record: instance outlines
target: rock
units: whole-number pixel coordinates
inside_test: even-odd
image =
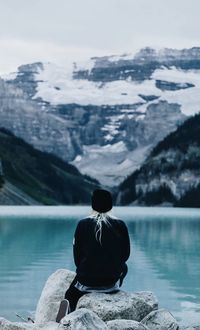
[[[48,322],[47,322],[44,327],[39,326],[39,328],[36,324],[35,327],[32,329],[35,330],[67,330],[67,328],[63,326],[62,325],[52,321]]]
[[[149,330],[175,330],[180,329],[176,320],[170,312],[164,309],[158,309],[160,310],[153,311],[146,316],[141,322],[143,324],[147,326]]]
[[[200,325],[190,325],[192,326],[185,327],[183,330],[200,330]]]
[[[78,309],[64,317],[61,322],[64,326],[63,328],[69,330],[108,330],[108,328],[106,324],[93,312],[92,311],[85,308],[81,308],[83,309]]]
[[[80,308],[86,308],[91,310],[97,314],[102,320],[107,321],[117,319],[126,319],[138,321],[142,319],[153,310],[156,305],[156,301],[154,302],[153,293],[152,296],[149,292],[145,295],[144,291],[141,295],[139,293],[133,294],[134,293],[129,293],[122,291],[113,294],[97,293],[93,293],[87,294],[80,298],[77,305],[77,309]],[[145,298],[148,300],[146,302]]]
[[[38,303],[36,310],[35,318],[35,322],[37,326],[42,326],[46,323],[50,321],[55,321],[59,306],[60,302],[64,297],[65,292],[68,288],[72,281],[75,276],[74,272],[64,269],[59,269],[49,277],[45,285]]]
[[[148,330],[148,328],[144,325],[136,321],[130,320],[124,320],[120,319],[118,320],[114,320],[106,322],[108,329],[113,330]]]
[[[148,291],[142,291],[138,292],[135,292],[134,294],[141,298],[143,298],[148,305],[152,307],[153,310],[157,310],[158,308],[158,302],[157,298],[152,292]]]
[[[9,321],[4,318],[0,318],[0,329],[3,330],[23,330],[30,329],[30,328],[23,326],[23,325],[12,322]]]

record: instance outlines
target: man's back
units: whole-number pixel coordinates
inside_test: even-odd
[[[86,285],[108,285],[113,283],[119,279],[120,275],[124,268],[125,263],[130,254],[130,243],[127,228],[124,222],[118,219],[108,218],[108,224],[102,221],[102,229],[99,234],[96,225],[96,221],[92,218],[89,217],[80,221],[79,222],[75,232],[74,253],[74,258],[77,269],[77,275],[80,282]]]

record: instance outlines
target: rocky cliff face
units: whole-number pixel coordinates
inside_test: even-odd
[[[200,48],[196,47],[189,49],[178,50],[165,48],[157,51],[151,47],[147,47],[140,50],[135,56],[131,55],[123,55],[119,57],[115,56],[107,56],[100,58],[92,58],[94,64],[92,68],[79,68],[79,66],[75,66],[74,74],[74,78],[79,79],[86,79],[94,81],[107,82],[118,80],[124,80],[128,78],[140,82],[150,79],[155,70],[164,67],[162,66],[171,67],[173,66],[177,68],[185,70],[192,69],[200,69]]]
[[[74,157],[76,154],[72,143],[74,143],[70,137],[69,124],[52,113],[47,113],[41,109],[40,105],[28,98],[25,92],[21,89],[17,87],[0,80],[0,110],[1,126],[13,132],[16,136],[20,137],[40,150],[53,153],[66,160]],[[68,157],[65,156],[66,151],[68,151]]]
[[[92,59],[86,63],[77,63],[71,66],[62,67],[49,63],[36,63],[20,66],[14,75],[5,77],[0,82],[0,106],[1,126],[8,128],[15,134],[41,150],[53,153],[75,165],[83,173],[88,174],[100,180],[101,184],[113,186],[120,182],[128,175],[141,166],[151,149],[155,145],[189,116],[199,111],[200,97],[200,48],[195,48],[182,50],[164,49],[157,51],[150,48],[146,48],[134,55],[110,56]]]

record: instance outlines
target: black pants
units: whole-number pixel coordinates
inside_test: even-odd
[[[66,292],[65,295],[65,300],[66,298],[69,302],[70,306],[70,312],[73,312],[76,308],[77,303],[79,299],[80,298],[85,294],[88,292],[83,292],[79,290],[75,287],[76,281],[77,283],[77,278],[75,277],[70,286]]]
[[[80,298],[85,294],[89,292],[85,292],[78,290],[75,286],[75,285],[77,281],[77,276],[75,276],[75,277],[65,294],[65,300],[66,298],[69,302],[70,306],[70,312],[73,312],[76,308],[77,303]],[[128,269],[126,264],[125,264],[123,272],[121,273],[120,280],[120,287],[121,287],[123,280],[127,273]],[[115,291],[111,292],[113,293],[117,292]]]
[[[70,308],[70,313],[74,311],[76,308],[77,303],[78,301],[83,295],[88,293],[89,292],[84,292],[79,290],[75,287],[76,281],[77,283],[76,276],[75,278],[68,289],[65,294],[65,300],[66,298],[69,302]],[[114,290],[116,291],[109,292],[109,294],[113,294],[119,291],[120,290]]]

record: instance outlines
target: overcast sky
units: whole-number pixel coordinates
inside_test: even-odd
[[[63,64],[69,60],[79,60],[92,56],[129,53],[134,52],[138,49],[145,46],[182,48],[200,46],[200,0],[0,0],[0,73],[14,71],[18,65],[35,61],[52,61]]]

